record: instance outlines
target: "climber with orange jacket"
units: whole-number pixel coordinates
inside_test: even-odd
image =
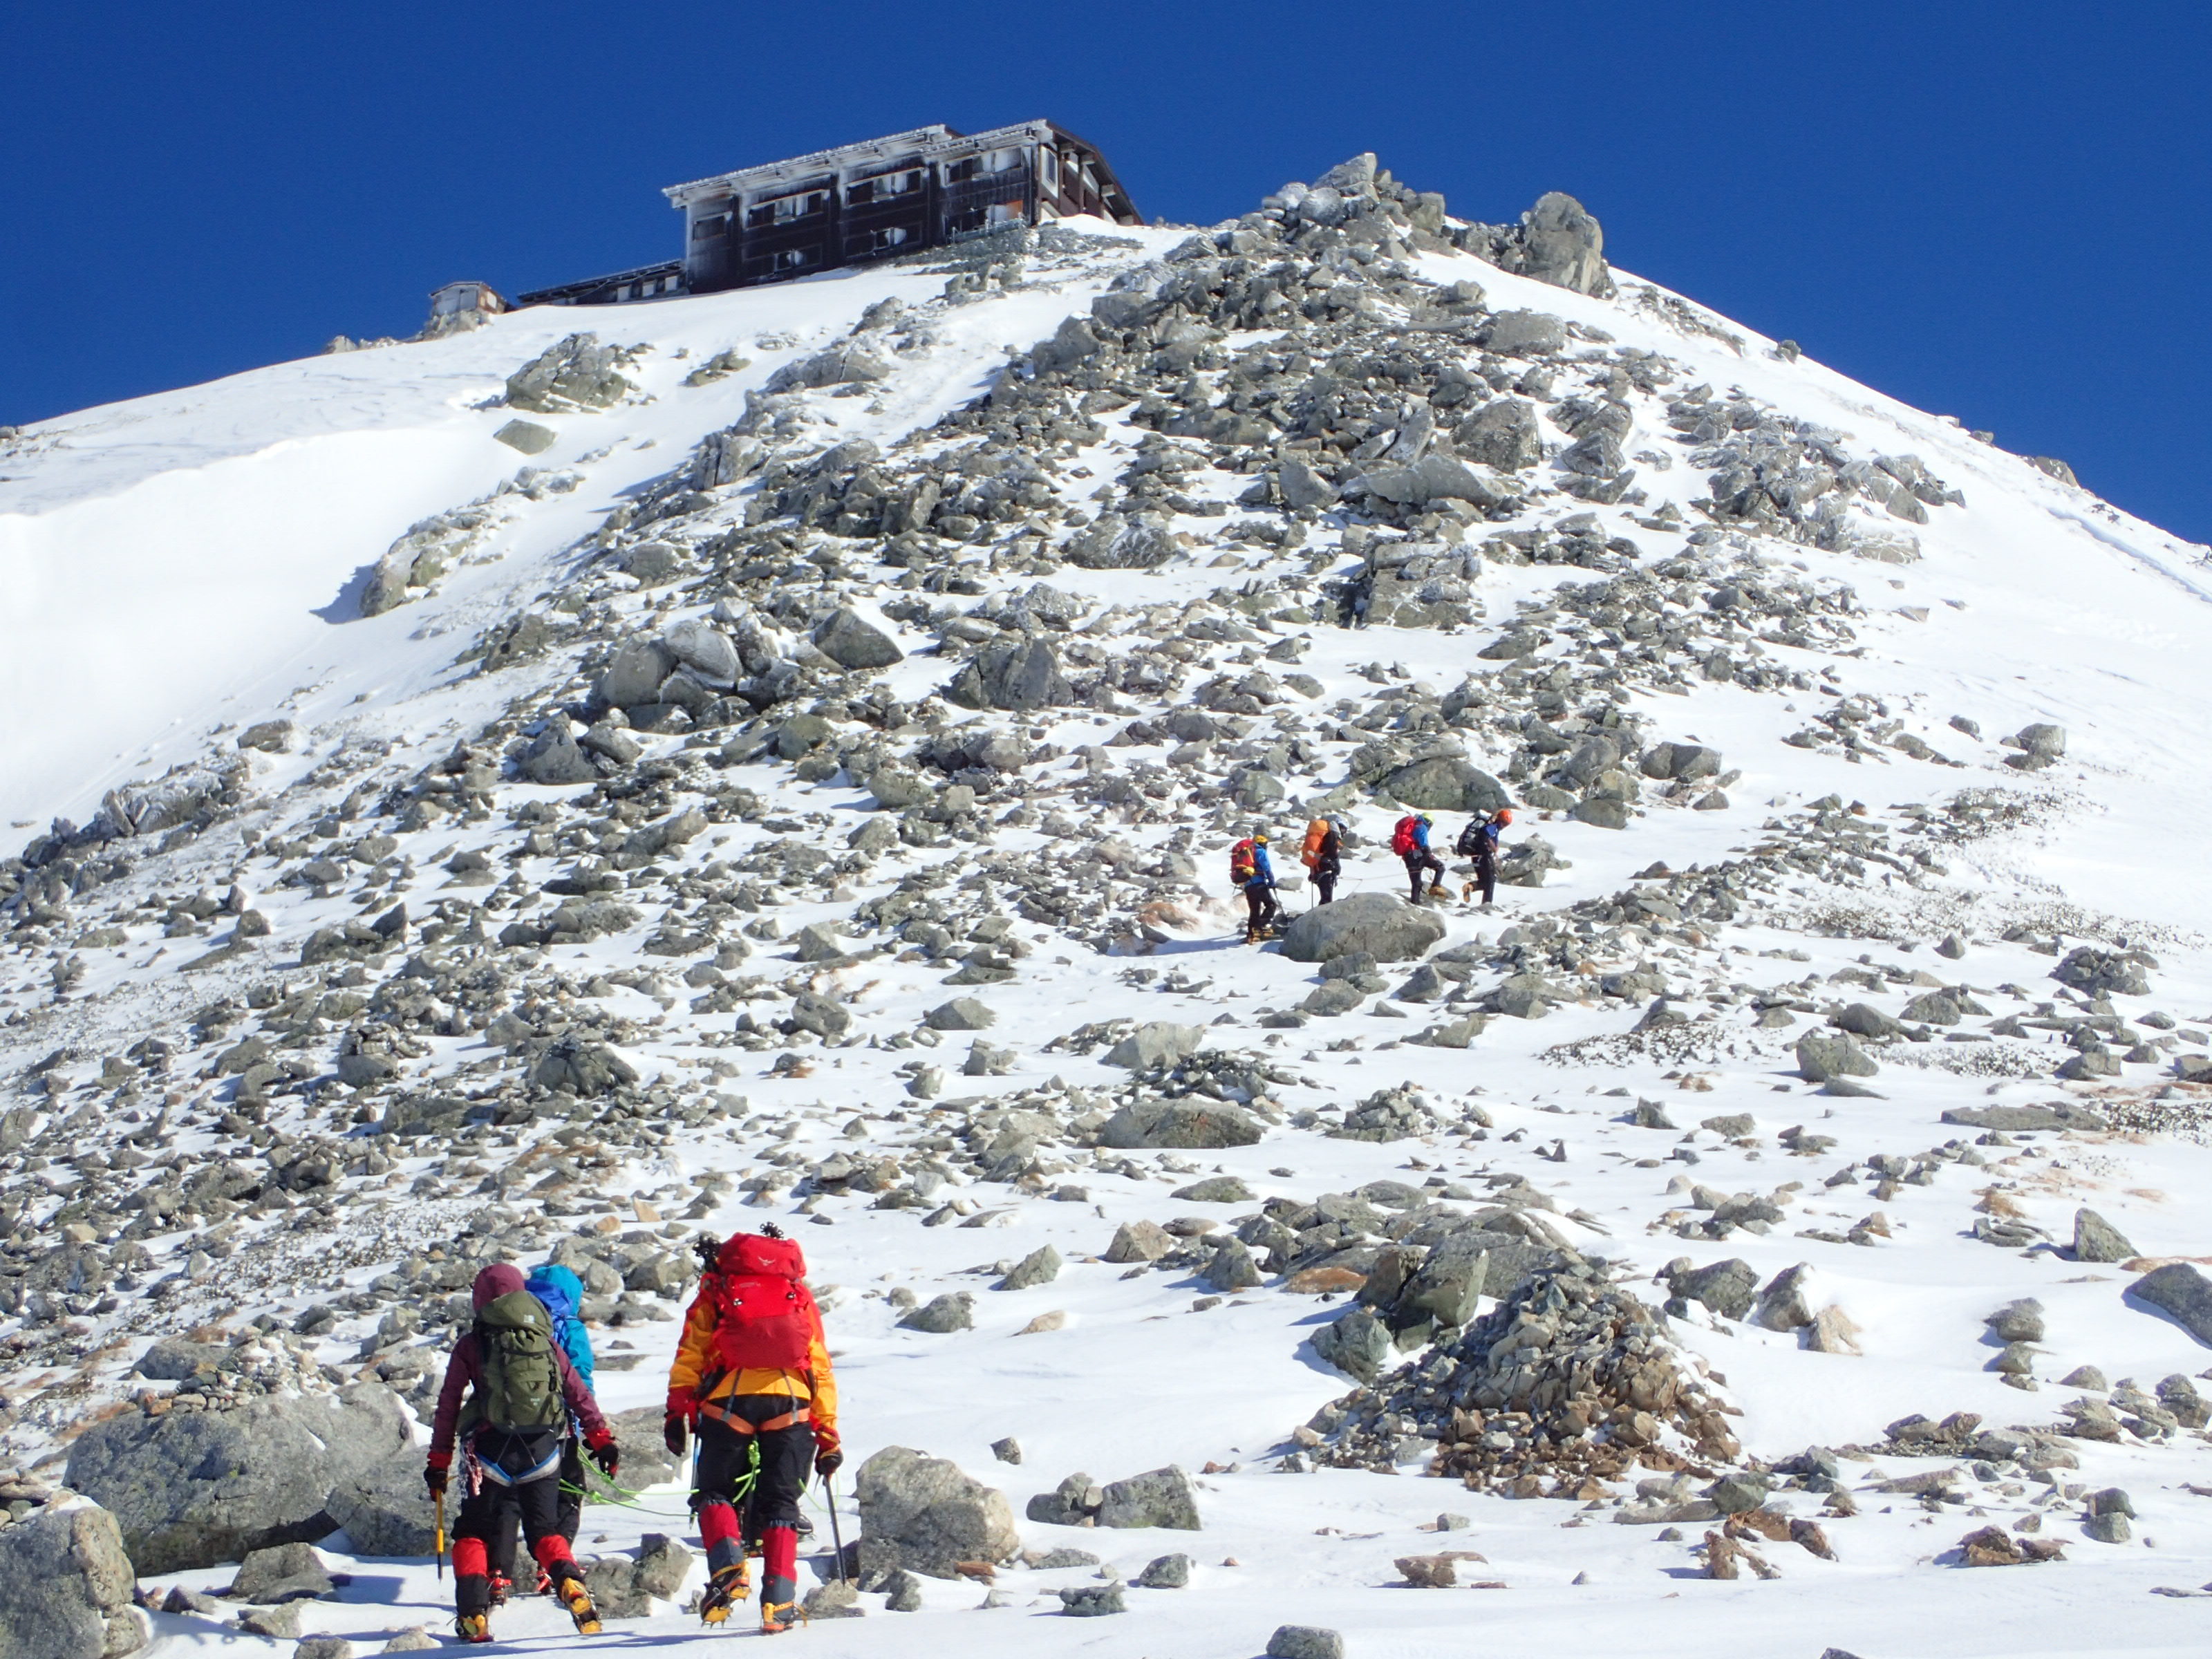
[[[795,1620],[799,1502],[811,1468],[826,1481],[842,1464],[836,1384],[819,1310],[805,1282],[801,1248],[770,1224],[758,1234],[736,1234],[714,1249],[687,1315],[669,1379],[664,1437],[672,1454],[682,1456],[690,1431],[698,1436],[698,1452],[691,1502],[707,1555],[710,1581],[699,1608],[702,1620],[719,1626],[749,1593],[748,1549],[763,1556],[761,1628],[764,1634],[787,1631]]]

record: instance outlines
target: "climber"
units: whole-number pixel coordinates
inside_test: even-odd
[[[1264,831],[1258,831],[1235,844],[1231,850],[1231,879],[1243,892],[1248,906],[1248,924],[1245,943],[1255,943],[1269,937],[1281,911],[1275,897],[1276,882],[1267,849],[1270,840]]]
[[[1342,842],[1340,826],[1326,817],[1314,818],[1308,826],[1301,857],[1310,874],[1317,891],[1319,904],[1328,904],[1333,901],[1334,885],[1340,877]]]
[[[1474,859],[1474,879],[1462,885],[1462,902],[1480,889],[1485,908],[1494,903],[1498,850],[1502,830],[1511,824],[1514,817],[1510,807],[1500,807],[1487,818],[1471,819],[1455,844],[1456,854]]]
[[[1419,906],[1425,897],[1443,897],[1447,896],[1440,884],[1443,872],[1443,865],[1430,848],[1429,838],[1433,821],[1427,812],[1413,812],[1402,817],[1394,829],[1392,848],[1405,863],[1411,887],[1410,902]]]
[[[477,1273],[471,1292],[476,1324],[453,1349],[434,1416],[424,1481],[434,1499],[444,1497],[457,1443],[464,1463],[463,1502],[455,1528],[456,1633],[464,1643],[490,1642],[489,1544],[508,1503],[516,1507],[532,1552],[581,1633],[596,1633],[600,1621],[567,1540],[558,1529],[560,1439],[570,1418],[579,1423],[592,1458],[611,1480],[619,1467],[619,1450],[590,1390],[556,1340],[547,1308],[526,1290],[523,1273],[508,1264],[493,1264]]]
[[[576,1274],[568,1267],[549,1263],[532,1270],[523,1287],[544,1305],[552,1323],[555,1339],[586,1388],[595,1393],[595,1355],[580,1312],[583,1287]],[[580,1528],[586,1480],[576,1424],[571,1417],[562,1441],[556,1529],[573,1547]],[[504,1603],[512,1587],[520,1532],[518,1508],[512,1502],[503,1504],[489,1542],[490,1600],[494,1607]],[[550,1580],[541,1570],[536,1589],[542,1595],[550,1588]]]
[[[798,1503],[811,1466],[826,1483],[842,1464],[835,1382],[819,1310],[804,1279],[805,1265],[799,1246],[768,1224],[758,1235],[738,1233],[716,1248],[710,1237],[699,1241],[705,1273],[685,1319],[669,1380],[664,1438],[672,1455],[683,1455],[690,1430],[700,1439],[691,1502],[707,1553],[710,1579],[698,1610],[704,1622],[719,1626],[749,1593],[748,1548],[763,1556],[760,1630],[766,1635],[787,1631],[796,1620],[796,1556],[800,1516]]]

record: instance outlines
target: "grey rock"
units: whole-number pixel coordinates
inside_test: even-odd
[[[1195,1490],[1186,1473],[1177,1466],[1169,1466],[1106,1485],[1097,1516],[1098,1526],[1111,1528],[1158,1528],[1188,1530],[1201,1530]]]
[[[1504,471],[1516,471],[1535,465],[1542,458],[1542,441],[1534,405],[1520,398],[1505,398],[1493,400],[1462,421],[1455,431],[1455,443],[1462,455],[1471,461]]]
[[[1099,1131],[1099,1146],[1115,1150],[1155,1149],[1207,1150],[1256,1144],[1261,1136],[1261,1125],[1250,1113],[1239,1106],[1193,1097],[1145,1099],[1121,1107]]]
[[[1102,1059],[1105,1064],[1139,1070],[1182,1060],[1196,1052],[1205,1038],[1205,1028],[1156,1020],[1139,1026],[1109,1048]]]
[[[1432,452],[1406,465],[1378,467],[1369,471],[1356,485],[1371,495],[1405,506],[1426,507],[1447,501],[1464,501],[1484,509],[1499,505],[1516,494],[1513,483],[1455,456]]]
[[[293,1639],[301,1637],[302,1626],[301,1603],[289,1602],[265,1608],[251,1608],[241,1613],[238,1621],[240,1629],[246,1633],[279,1639]]]
[[[998,1289],[1004,1291],[1019,1291],[1053,1282],[1058,1276],[1063,1265],[1062,1258],[1053,1244],[1046,1243],[1021,1260],[1000,1281]]]
[[[1311,1340],[1315,1352],[1326,1363],[1364,1382],[1371,1382],[1392,1358],[1395,1350],[1389,1328],[1369,1307],[1356,1306],[1315,1333]]]
[[[866,343],[848,341],[778,368],[769,379],[765,387],[770,393],[836,386],[873,383],[887,377],[892,370],[888,360]]]
[[[386,1641],[380,1651],[392,1653],[436,1650],[441,1644],[422,1626],[416,1626],[398,1632]]]
[[[558,434],[553,429],[538,423],[518,418],[507,422],[493,434],[495,440],[526,455],[537,455],[551,447],[558,440]]]
[[[1412,763],[1389,775],[1381,787],[1389,796],[1406,806],[1427,811],[1487,815],[1510,802],[1501,783],[1461,757],[1440,756]]]
[[[1103,1500],[1103,1489],[1094,1483],[1086,1473],[1078,1472],[1064,1479],[1053,1492],[1036,1494],[1029,1500],[1024,1511],[1028,1519],[1040,1523],[1070,1526],[1079,1525],[1094,1516]],[[1077,1550],[1054,1550],[1051,1556],[1056,1567],[1096,1564],[1096,1558]]]
[[[1057,1591],[1065,1615],[1076,1617],[1089,1617],[1116,1614],[1127,1612],[1123,1588],[1118,1582],[1103,1584],[1063,1588]]]
[[[842,1038],[851,1027],[851,1015],[843,1006],[822,994],[804,990],[795,993],[788,1023],[793,1030],[811,1032],[830,1042]]]
[[[1807,1298],[1805,1285],[1812,1269],[1802,1262],[1781,1272],[1761,1291],[1751,1322],[1770,1330],[1787,1332],[1813,1324],[1814,1313]]]
[[[675,654],[656,641],[631,641],[619,647],[597,685],[600,700],[613,707],[629,708],[659,702],[660,687],[677,666]]]
[[[1279,1626],[1271,1635],[1265,1651],[1267,1659],[1345,1659],[1344,1638],[1337,1631],[1322,1627],[1285,1625]]]
[[[651,1614],[650,1597],[636,1586],[634,1560],[625,1556],[611,1554],[590,1562],[584,1569],[584,1580],[594,1603],[602,1617],[621,1619],[643,1618]]]
[[[1152,514],[1127,518],[1111,513],[1103,514],[1070,542],[1066,556],[1070,562],[1089,569],[1147,569],[1164,565],[1180,550],[1168,520]]]
[[[78,1438],[69,1455],[67,1485],[113,1511],[133,1563],[142,1573],[164,1573],[240,1559],[254,1548],[322,1537],[337,1525],[327,1509],[333,1488],[412,1443],[411,1422],[396,1395],[378,1385],[356,1382],[333,1396],[263,1396],[229,1410],[173,1413],[155,1419],[134,1413],[97,1425]]]
[[[334,1589],[328,1570],[318,1553],[307,1542],[294,1542],[254,1550],[246,1556],[228,1593],[237,1600],[258,1603],[274,1603],[300,1598],[313,1598],[329,1594]]]
[[[841,607],[813,631],[812,641],[817,648],[839,665],[849,670],[862,671],[887,667],[903,660],[904,653],[890,635],[848,607]]]
[[[932,1334],[949,1334],[973,1328],[973,1297],[965,1292],[948,1292],[908,1313],[897,1322],[901,1328]]]
[[[2043,1304],[2037,1298],[2027,1297],[2011,1301],[1986,1317],[1985,1323],[1998,1339],[2008,1343],[2040,1343],[2045,1335]]]
[[[705,685],[725,689],[733,684],[744,671],[736,647],[727,635],[702,618],[688,618],[674,623],[663,633],[661,645]]]
[[[298,1642],[293,1651],[292,1659],[354,1659],[356,1650],[351,1639],[337,1636],[307,1637]]]
[[[1590,796],[1577,801],[1568,815],[1575,820],[1601,828],[1615,830],[1626,830],[1631,817],[1631,809],[1626,801],[1602,796]]]
[[[538,735],[531,740],[517,758],[517,769],[526,781],[545,786],[564,786],[595,782],[600,775],[597,768],[578,744],[570,722],[558,714],[548,720]]]
[[[890,1573],[884,1584],[886,1593],[885,1610],[892,1612],[915,1612],[921,1610],[925,1603],[920,1579],[914,1574],[900,1570]]]
[[[644,1594],[665,1600],[675,1598],[688,1574],[694,1559],[690,1551],[680,1541],[666,1534],[650,1533],[641,1535],[634,1570],[635,1586]]]
[[[2116,1263],[2130,1260],[2141,1254],[2118,1230],[2094,1210],[2084,1207],[2077,1209],[2074,1229],[2074,1253],[2076,1260],[2082,1262]]]
[[[1156,1224],[1146,1219],[1121,1224],[1103,1257],[1109,1263],[1122,1265],[1159,1260],[1175,1248],[1175,1237]]]
[[[1903,1025],[1895,1018],[1863,1002],[1850,1005],[1832,1018],[1831,1023],[1842,1030],[1855,1036],[1875,1041],[1891,1040],[1903,1034]]]
[[[1808,1081],[1820,1082],[1838,1077],[1874,1076],[1880,1067],[1849,1036],[1809,1031],[1799,1039],[1795,1049],[1801,1075]]]
[[[808,1592],[804,1601],[805,1616],[809,1622],[825,1620],[864,1617],[866,1610],[858,1602],[859,1589],[850,1582],[834,1580],[817,1585]]]
[[[2166,1311],[2200,1341],[2212,1346],[2212,1281],[2196,1266],[2176,1261],[2153,1270],[2130,1285],[2129,1294]]]
[[[2125,1515],[2117,1512],[2101,1512],[2090,1515],[2083,1523],[2083,1534],[2092,1540],[2117,1545],[2130,1541],[2132,1534],[2129,1522]]]
[[[1990,1131],[2013,1133],[2046,1131],[2070,1128],[2100,1131],[2107,1127],[2105,1120],[2094,1111],[2063,1101],[2031,1105],[1947,1109],[1940,1116],[1942,1123]]]
[[[2148,995],[2151,988],[2142,965],[2124,954],[2086,945],[2071,950],[2052,970],[2051,977],[2072,988],[2094,994]]]
[[[1238,1177],[1229,1176],[1212,1176],[1175,1190],[1171,1195],[1178,1200],[1208,1203],[1233,1204],[1251,1202],[1255,1195],[1249,1188]]]
[[[613,348],[600,344],[595,333],[577,333],[563,338],[510,375],[506,383],[506,401],[513,407],[542,414],[580,409],[604,409],[620,400],[631,387],[617,369],[618,355]]]
[[[168,1336],[155,1340],[141,1356],[135,1367],[140,1375],[150,1380],[185,1381],[204,1371],[217,1372],[232,1352],[227,1346],[196,1342],[180,1336]]]
[[[1150,1589],[1180,1589],[1188,1587],[1193,1564],[1188,1554],[1174,1553],[1154,1559],[1145,1566],[1133,1582],[1139,1587]]]
[[[899,1569],[950,1578],[961,1561],[1005,1562],[1019,1552],[1020,1539],[1005,1495],[969,1477],[954,1464],[904,1447],[888,1447],[871,1456],[856,1472],[855,1490],[862,1530],[860,1544],[862,1583],[870,1584]]]
[[[1259,1287],[1264,1279],[1248,1246],[1231,1236],[1219,1242],[1201,1275],[1212,1290],[1226,1294]]]
[[[1022,1447],[1014,1437],[1006,1437],[992,1443],[991,1450],[997,1460],[1012,1465],[1019,1465],[1023,1460]]]
[[[1445,936],[1445,923],[1430,909],[1414,907],[1391,893],[1367,892],[1348,895],[1327,906],[1318,907],[1297,917],[1284,934],[1282,953],[1293,961],[1320,963],[1346,954],[1365,953],[1379,963],[1416,960]]]
[[[924,1024],[937,1030],[974,1031],[988,1029],[995,1024],[997,1017],[991,1006],[975,998],[963,997],[954,999],[929,1011],[924,1017]]]
[[[1565,323],[1557,316],[1525,310],[1513,310],[1496,313],[1482,334],[1482,344],[1502,356],[1540,356],[1563,350],[1566,343]]]
[[[146,1617],[134,1606],[135,1572],[115,1517],[94,1504],[65,1499],[46,1505],[0,1528],[0,1659],[120,1659],[144,1646],[151,1635]]]
[[[1733,1320],[1743,1320],[1752,1309],[1758,1281],[1756,1273],[1747,1263],[1739,1259],[1729,1259],[1674,1276],[1670,1284],[1675,1294],[1684,1299],[1699,1302],[1718,1316]]]
[[[1336,503],[1340,492],[1302,459],[1292,457],[1285,459],[1278,473],[1278,487],[1285,505],[1295,510],[1324,510]]]
[[[1066,704],[1073,700],[1073,690],[1060,672],[1057,654],[1048,641],[1034,635],[1016,642],[985,644],[944,690],[946,699],[964,708],[1024,712]]]

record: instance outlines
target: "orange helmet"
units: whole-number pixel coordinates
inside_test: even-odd
[[[1513,822],[1513,812],[1510,807],[1499,808],[1495,816],[1495,821],[1502,825],[1510,824]]]

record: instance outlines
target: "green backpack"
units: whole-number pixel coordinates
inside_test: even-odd
[[[544,1429],[563,1423],[567,1410],[550,1317],[544,1304],[526,1291],[517,1291],[495,1298],[479,1313],[475,1328],[482,1358],[482,1373],[471,1400],[472,1415],[500,1430]]]

